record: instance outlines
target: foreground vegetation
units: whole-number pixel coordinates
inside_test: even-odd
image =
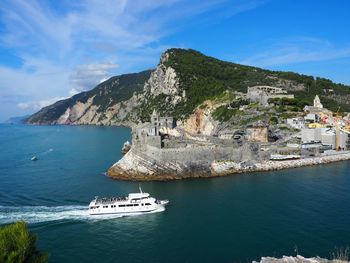
[[[47,254],[39,251],[36,247],[36,236],[29,231],[25,222],[21,221],[14,223],[0,228],[0,262],[15,263],[40,263],[47,262],[48,256]]]

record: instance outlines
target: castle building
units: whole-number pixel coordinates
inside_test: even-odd
[[[172,117],[162,117],[158,114],[156,110],[153,110],[151,117],[151,123],[153,124],[155,135],[158,133],[159,133],[159,129],[163,128],[167,128],[172,129],[176,127],[176,120]]]
[[[262,106],[268,106],[268,99],[273,98],[286,98],[293,99],[295,95],[291,94],[287,94],[287,90],[282,88],[269,86],[256,86],[252,87],[248,87],[247,94],[247,98],[252,102],[258,102]]]
[[[150,122],[143,123],[139,125],[133,129],[133,139],[132,141],[133,145],[148,145],[160,148],[162,147],[162,141],[164,137],[164,134],[161,134],[160,130],[165,128],[168,129],[172,129],[176,127],[176,119],[172,117],[160,117],[160,116],[155,109],[150,116]]]

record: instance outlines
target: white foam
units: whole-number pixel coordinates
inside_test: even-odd
[[[130,213],[110,215],[98,215],[92,216],[88,214],[88,210],[86,206],[58,206],[54,207],[44,206],[24,206],[20,207],[10,206],[0,206],[0,224],[5,224],[14,222],[19,220],[23,220],[29,223],[37,223],[54,221],[63,220],[77,220],[84,221],[91,220],[93,221],[110,219],[123,217],[126,216],[135,216],[145,214],[143,213]],[[148,213],[155,213],[164,211],[166,209],[163,207]]]

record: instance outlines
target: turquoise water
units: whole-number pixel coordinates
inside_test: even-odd
[[[296,251],[305,256],[327,256],[337,247],[350,245],[350,162],[341,162],[328,165],[275,172],[233,176],[220,178],[163,182],[152,182],[142,183],[143,189],[158,198],[169,199],[171,203],[164,212],[138,216],[93,220],[86,214],[86,206],[94,196],[122,195],[138,190],[138,183],[111,180],[103,174],[121,156],[120,152],[123,141],[130,139],[130,130],[126,128],[96,127],[37,126],[1,125],[0,130],[0,225],[20,219],[28,220],[31,231],[37,233],[39,247],[51,254],[49,262],[247,262],[267,256],[295,255]],[[34,154],[40,159],[36,162],[29,161]]]

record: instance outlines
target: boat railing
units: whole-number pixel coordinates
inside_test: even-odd
[[[97,198],[96,200],[96,204],[108,204],[113,203],[119,201],[124,201],[128,200],[127,197],[106,197],[102,198]]]

